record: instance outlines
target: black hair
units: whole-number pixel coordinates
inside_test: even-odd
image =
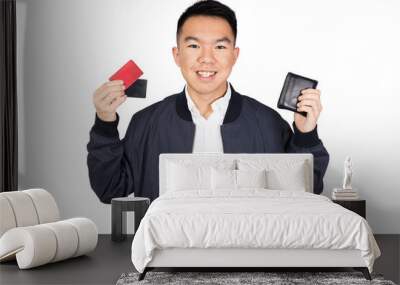
[[[227,21],[230,26],[234,36],[234,42],[236,41],[237,33],[237,21],[235,13],[231,8],[217,1],[213,0],[201,0],[196,2],[185,10],[180,17],[177,24],[177,31],[176,36],[177,42],[183,25],[190,17],[197,16],[205,16],[216,17],[221,18]]]

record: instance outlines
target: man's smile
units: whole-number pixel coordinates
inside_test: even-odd
[[[215,71],[210,71],[202,70],[198,70],[200,71],[196,71],[196,73],[199,79],[204,81],[210,81],[214,79],[217,72]]]

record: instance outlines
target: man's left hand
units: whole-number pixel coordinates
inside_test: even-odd
[[[297,110],[301,112],[306,112],[308,116],[304,117],[302,114],[294,113],[294,120],[297,128],[303,133],[312,131],[316,127],[318,118],[322,110],[322,104],[321,106],[320,96],[321,92],[317,89],[313,89],[309,88],[309,89],[302,90],[301,94],[298,98]]]

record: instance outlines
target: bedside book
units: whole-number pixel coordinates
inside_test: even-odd
[[[337,200],[358,200],[359,198],[358,192],[354,189],[350,189],[334,188],[332,194],[332,199]]]

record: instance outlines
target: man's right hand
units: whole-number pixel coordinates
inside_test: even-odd
[[[93,96],[93,102],[96,109],[97,116],[103,121],[111,122],[116,120],[116,109],[125,101],[127,97],[124,91],[125,87],[122,80],[115,80],[113,81],[109,81],[101,85],[95,92]]]

